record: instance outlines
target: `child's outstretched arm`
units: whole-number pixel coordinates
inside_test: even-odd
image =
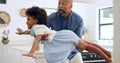
[[[35,35],[35,40],[34,41],[31,49],[29,53],[25,54],[22,55],[25,56],[26,56],[35,58],[34,54],[38,46],[40,41],[41,41],[42,35],[37,35],[36,37]]]
[[[87,41],[83,40],[80,40],[77,46],[78,50],[80,51],[87,50],[87,51],[95,53],[101,57],[106,60],[107,63],[112,63],[111,57],[108,56],[103,50],[103,49],[100,49],[103,47],[99,48],[100,46],[98,48],[98,44],[97,46],[93,45]],[[105,50],[106,49],[104,49],[104,50]]]
[[[23,34],[29,34],[30,32],[30,30],[29,29],[24,31],[20,28],[17,28],[18,33],[17,31],[16,34],[22,35]]]

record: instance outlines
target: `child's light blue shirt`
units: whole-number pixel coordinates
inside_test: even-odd
[[[79,42],[77,41],[81,39],[73,32],[69,30],[61,30],[63,31],[58,31],[51,42],[49,42],[46,40],[42,40],[42,44],[44,44],[44,49],[45,57],[48,63],[64,63],[67,58],[71,52],[72,50],[76,48],[76,44]],[[34,36],[34,30],[31,29],[31,33],[30,34]]]

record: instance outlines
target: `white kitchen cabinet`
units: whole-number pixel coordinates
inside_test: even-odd
[[[43,63],[48,63],[46,61],[43,52],[44,54],[43,49],[43,45],[40,45],[40,49],[41,48],[39,53],[37,53],[37,56],[40,58],[36,60],[30,57],[22,56],[22,54],[28,53],[32,46],[34,39],[35,38],[28,35],[17,35],[9,38],[10,40],[11,41],[7,44],[6,45],[1,42],[1,38],[0,41],[0,63],[40,63],[38,62]],[[16,37],[15,38],[15,39],[12,38]]]
[[[38,53],[40,52],[36,53],[35,55],[37,59],[36,61],[35,59],[35,63],[47,63],[45,58],[44,53]]]
[[[22,60],[23,62],[21,51],[15,49],[8,46],[8,49],[6,55],[7,53],[7,57],[8,61],[7,59],[8,62],[6,63],[23,63]]]
[[[4,51],[4,47],[0,46],[0,63],[4,63],[3,56],[4,58],[4,53],[3,55]]]
[[[23,53],[27,53],[29,52],[25,50],[30,50],[31,46],[16,46],[4,45],[0,45],[0,63],[47,63],[44,57],[44,54],[40,52],[35,54],[36,55],[38,59],[36,60],[30,57],[22,56]]]

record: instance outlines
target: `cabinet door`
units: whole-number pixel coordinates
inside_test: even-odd
[[[7,45],[1,45],[0,48],[0,63],[8,63],[8,49]]]
[[[29,53],[19,49],[19,45],[18,48],[18,49],[10,47],[8,47],[8,57],[7,55],[8,59],[8,63],[35,63],[35,59],[34,59],[30,57],[22,56],[23,53]],[[20,48],[22,47],[21,45]]]
[[[47,63],[43,53],[35,53],[36,58],[37,57],[36,61],[35,59],[30,57],[22,56],[22,54],[29,53],[23,50],[21,50],[22,47],[27,49],[30,49],[26,47],[28,46],[24,47],[26,46],[23,47],[24,46],[17,46],[13,47],[13,46],[2,45],[1,47],[0,45],[0,63]],[[16,47],[17,47],[17,48],[16,49]],[[30,46],[30,48],[31,48],[31,47]]]
[[[3,55],[4,51],[4,47],[2,46],[0,46],[0,63],[4,63],[3,58],[4,60],[4,53]]]
[[[8,59],[8,63],[23,63],[23,61],[21,51],[18,50],[10,47],[8,47],[8,57],[7,55]]]
[[[37,52],[36,54],[35,52],[35,55],[37,59],[36,58],[35,63],[47,63],[47,62],[44,56],[44,53]]]
[[[35,59],[31,57],[22,56],[23,62],[21,63],[35,63]],[[24,54],[29,52],[22,51],[23,52],[20,54]]]

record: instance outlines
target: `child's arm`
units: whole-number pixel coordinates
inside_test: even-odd
[[[38,47],[40,40],[41,42],[42,35],[38,35],[36,36],[31,49],[29,53],[25,54],[22,55],[25,56],[26,56],[35,58],[34,54],[36,50],[37,46]]]
[[[111,57],[110,57],[104,52],[105,48],[103,51],[103,48],[98,45],[94,43],[94,44],[84,40],[80,40],[77,46],[78,50],[80,51],[87,50],[87,51],[95,53],[101,57],[106,60],[107,63],[111,63],[112,62]],[[98,48],[98,46],[99,46],[99,47]]]
[[[24,31],[20,28],[17,28],[17,29],[18,32],[15,33],[20,35],[23,34],[29,34],[30,32],[30,30],[29,29]]]
[[[87,48],[86,49],[87,51],[95,53],[101,57],[101,58],[105,59],[107,63],[112,63],[111,58],[104,53],[103,50],[99,49],[98,47],[94,46],[88,44]]]
[[[88,44],[96,47],[103,51],[107,56],[111,58],[111,55],[110,51],[106,50],[104,49],[106,48],[104,48],[99,45],[95,43],[86,41],[87,44],[88,42]]]

